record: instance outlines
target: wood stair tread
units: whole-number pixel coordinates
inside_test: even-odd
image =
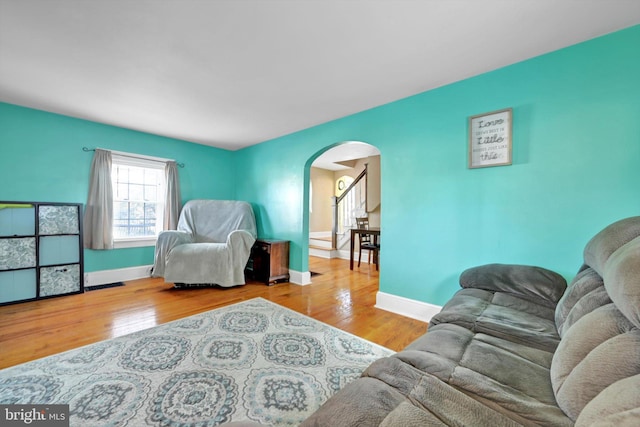
[[[316,249],[331,251],[332,250],[336,250],[336,248],[334,247],[327,247],[315,245],[310,244],[309,247],[309,248]]]

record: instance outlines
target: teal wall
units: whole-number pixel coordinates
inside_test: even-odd
[[[570,278],[580,265],[582,249],[589,238],[607,223],[640,213],[640,54],[640,25],[635,27],[344,118],[234,152],[227,151],[0,103],[0,200],[28,200],[85,203],[91,154],[81,151],[83,145],[177,159],[187,165],[180,172],[183,198],[227,198],[251,201],[255,209],[260,236],[291,239],[291,269],[308,271],[308,173],[313,159],[330,146],[352,140],[368,142],[381,150],[383,248],[381,256],[380,291],[433,304],[443,304],[457,288],[457,277],[464,268],[490,262],[534,264],[551,268]],[[513,166],[467,170],[467,124],[468,116],[509,107],[513,107]],[[87,272],[152,263],[153,248],[106,251],[84,251]]]
[[[550,268],[570,278],[580,266],[583,246],[594,233],[612,221],[640,213],[640,66],[640,26],[634,27],[472,78],[241,150],[237,154],[245,181],[237,187],[237,198],[251,201],[260,213],[262,234],[292,239],[291,268],[300,271],[308,271],[306,223],[308,169],[312,159],[327,147],[344,141],[357,140],[373,144],[381,150],[382,228],[380,291],[434,304],[443,304],[457,288],[457,277],[464,268],[491,262],[534,264]],[[513,107],[513,166],[467,169],[468,116],[509,107]]]
[[[82,147],[93,148],[97,147],[173,159],[186,165],[179,169],[181,184],[181,194],[184,201],[195,198],[209,198],[232,199],[235,191],[232,177],[235,172],[233,152],[96,123],[7,104],[0,103],[0,200],[64,202],[86,203],[90,166],[93,153],[82,152]],[[86,272],[153,264],[153,247],[144,247],[103,251],[85,250],[85,268]]]

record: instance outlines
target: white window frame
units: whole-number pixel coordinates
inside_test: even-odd
[[[117,165],[132,166],[152,169],[161,170],[163,174],[162,186],[159,191],[163,199],[159,207],[161,215],[164,211],[166,178],[165,171],[166,159],[162,159],[134,154],[115,152],[112,151],[112,169]],[[115,237],[115,224],[114,227],[114,248],[117,249],[123,248],[142,247],[155,246],[157,240],[157,236],[162,227],[163,217],[158,218],[159,223],[158,232],[155,236],[135,237]],[[116,202],[115,195],[116,189],[114,187],[114,207]]]

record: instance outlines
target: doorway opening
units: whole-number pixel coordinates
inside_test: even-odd
[[[381,211],[380,170],[380,151],[374,146],[364,142],[352,141],[330,147],[323,152],[311,163],[309,173],[309,202],[308,206],[309,230],[309,255],[322,258],[333,258],[350,259],[350,229],[356,227],[356,218],[367,217],[372,227],[379,227]]]

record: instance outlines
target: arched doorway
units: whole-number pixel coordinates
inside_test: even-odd
[[[310,158],[306,165],[305,180],[307,199],[305,216],[309,240],[309,255],[325,258],[338,258],[349,259],[349,228],[355,225],[355,217],[368,216],[372,226],[379,226],[381,209],[380,186],[380,151],[373,145],[358,141],[349,141],[327,147]],[[366,177],[362,179],[363,171]]]

